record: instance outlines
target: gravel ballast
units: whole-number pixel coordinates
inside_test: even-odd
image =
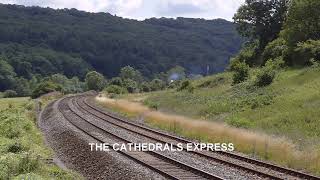
[[[41,112],[39,120],[39,126],[45,136],[47,142],[54,151],[57,159],[62,162],[62,164],[68,168],[78,172],[86,179],[165,179],[164,177],[120,154],[114,151],[103,152],[95,151],[91,151],[90,148],[89,143],[98,143],[96,140],[83,133],[67,121],[59,111],[58,109],[58,105],[61,100],[51,103]]]

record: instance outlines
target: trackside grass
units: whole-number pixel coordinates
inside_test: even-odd
[[[144,116],[147,124],[170,131],[184,136],[209,142],[230,142],[234,143],[237,151],[256,156],[289,167],[297,169],[303,169],[320,175],[320,113],[319,109],[320,97],[320,73],[319,69],[306,68],[304,69],[290,69],[284,70],[278,74],[274,82],[269,86],[262,88],[258,88],[251,85],[253,79],[235,86],[231,85],[232,73],[224,73],[192,81],[195,89],[193,93],[185,91],[179,92],[172,90],[141,94],[126,95],[116,99],[99,98],[98,102],[133,117],[138,116]],[[251,70],[252,78],[256,70]],[[160,111],[155,111],[147,107],[155,108]]]
[[[61,169],[47,160],[52,158],[53,152],[44,145],[44,140],[38,128],[37,130],[34,108],[34,102],[28,98],[13,98],[9,99],[0,99],[0,179],[78,179],[82,177],[72,172],[66,171]]]

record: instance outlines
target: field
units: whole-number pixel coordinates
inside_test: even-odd
[[[320,113],[319,109],[320,101],[320,73],[318,69],[307,68],[303,69],[289,69],[279,72],[273,84],[264,88],[259,88],[252,86],[252,80],[235,86],[231,85],[232,74],[224,73],[192,81],[195,88],[194,92],[170,90],[149,93],[120,96],[121,100],[108,100],[105,104],[133,116],[144,116],[147,123],[153,126],[174,132],[185,136],[204,141],[227,141],[235,143],[236,150],[293,168],[302,169],[319,174],[320,170]],[[146,110],[145,106],[158,109],[160,111]],[[251,73],[253,78],[256,72],[254,68]],[[140,103],[131,104],[127,101]]]
[[[81,177],[72,172],[62,170],[51,162],[49,161],[52,159],[53,153],[50,149],[45,146],[43,137],[36,125],[36,120],[34,108],[34,101],[30,100],[30,98],[12,98],[10,99],[0,99],[0,175],[0,179],[78,179]]]

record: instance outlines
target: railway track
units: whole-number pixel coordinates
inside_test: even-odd
[[[156,152],[150,151],[146,152],[140,151],[116,151],[119,153],[157,172],[165,177],[172,179],[213,179],[222,180],[223,178],[207,172],[201,170],[195,167],[193,167],[184,163],[162,155]],[[105,143],[102,137],[97,135],[91,132],[101,132],[110,136],[115,139],[117,143],[133,143],[113,133],[107,131],[97,126],[93,123],[80,116],[75,110],[71,107],[73,102],[73,97],[68,97],[61,100],[58,108],[65,118],[68,121],[79,130],[83,133],[98,141],[96,142]],[[91,130],[87,129],[91,126]]]
[[[227,165],[247,171],[247,172],[256,174],[262,177],[273,179],[285,179],[289,177],[294,178],[305,179],[320,180],[319,177],[294,170],[254,159],[229,152],[220,151],[214,152],[193,151],[192,153],[194,153],[198,155]],[[91,104],[87,101],[87,97],[83,97],[78,99],[79,106],[85,110],[88,113],[117,126],[144,136],[158,141],[164,143],[195,143],[192,141],[188,140],[175,136],[167,134],[132,122],[130,122],[110,114]],[[231,158],[231,161],[226,160],[223,158],[217,158],[216,154],[226,157]],[[241,163],[237,164],[232,161],[241,161]],[[110,121],[110,119],[117,120],[116,121]],[[158,136],[166,137],[163,139]],[[256,167],[252,167],[253,164]]]

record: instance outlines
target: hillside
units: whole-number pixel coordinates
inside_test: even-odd
[[[232,72],[227,72],[191,81],[192,85],[195,89],[191,92],[186,89],[181,91],[174,89],[149,93],[121,95],[115,100],[110,100],[107,104],[108,108],[113,107],[117,110],[128,115],[134,119],[143,117],[149,125],[176,133],[194,139],[199,139],[205,142],[231,142],[235,143],[236,150],[242,152],[281,164],[292,168],[305,169],[319,174],[319,159],[320,136],[319,131],[320,114],[318,110],[320,99],[319,91],[320,81],[320,73],[319,68],[312,68],[296,69],[288,68],[280,71],[271,86],[260,88],[251,85],[259,69],[250,69],[252,79],[237,85],[232,86]],[[152,109],[148,111],[145,107],[140,107],[142,103]],[[131,104],[136,101],[141,104]],[[284,151],[287,156],[282,156]]]
[[[70,77],[76,76],[83,78],[89,69],[94,69],[108,77],[112,77],[118,74],[121,67],[129,65],[141,71],[143,75],[150,77],[177,65],[183,66],[191,73],[206,73],[206,66],[210,65],[210,73],[220,72],[227,66],[230,57],[237,53],[241,45],[241,39],[237,33],[233,23],[221,19],[211,20],[181,18],[173,19],[148,19],[144,21],[125,19],[105,13],[91,13],[70,9],[64,9],[56,10],[48,8],[17,6],[19,5],[0,5],[0,53],[13,68],[17,75],[28,79],[35,74],[45,76],[60,72]]]

